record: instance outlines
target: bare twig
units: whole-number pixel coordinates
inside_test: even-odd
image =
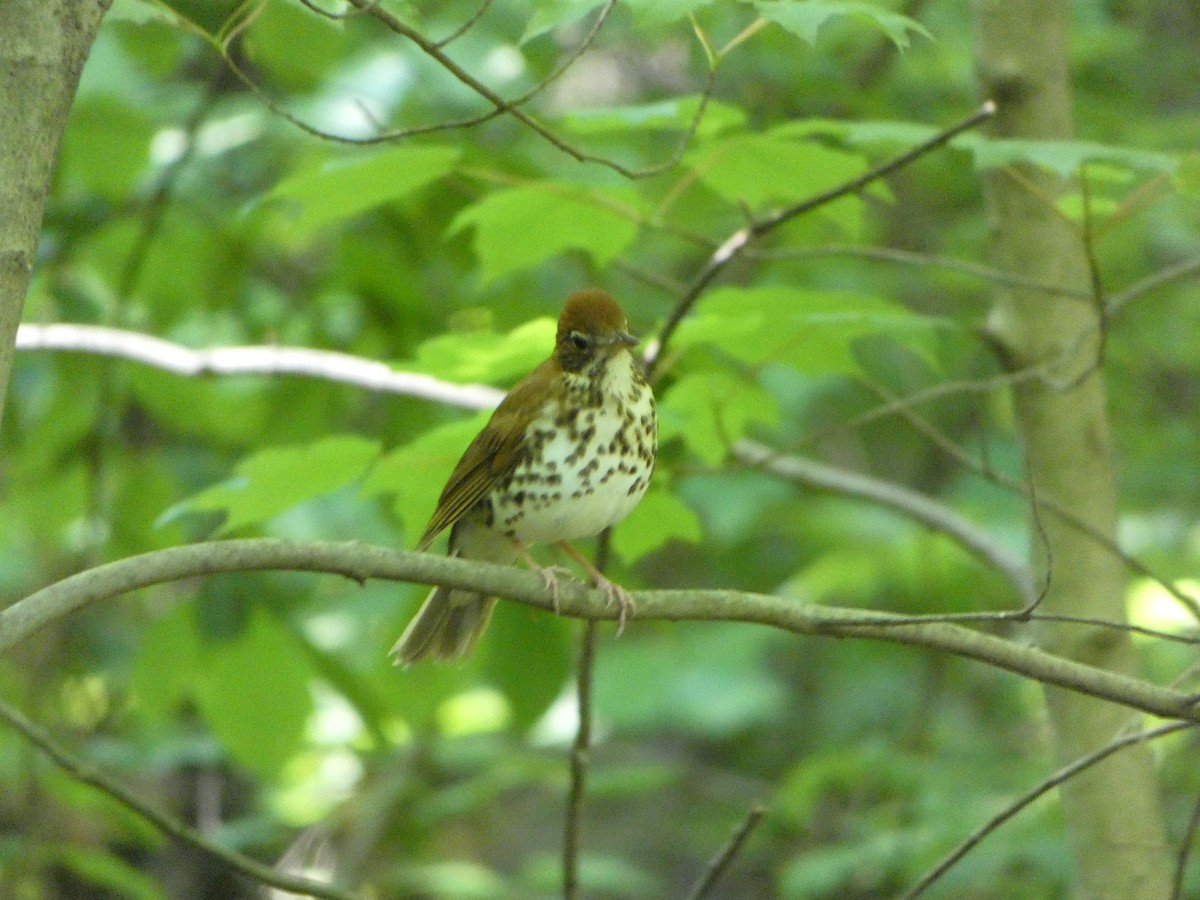
[[[592,734],[592,688],[594,677],[594,658],[598,625],[595,621],[588,620],[584,624],[580,637],[580,649],[577,664],[577,697],[578,725],[570,756],[569,781],[566,814],[564,818],[563,865],[563,895],[566,900],[577,900],[579,893],[578,875],[581,852],[582,820]]]
[[[97,768],[78,759],[55,742],[49,733],[27,718],[4,700],[0,700],[0,717],[42,751],[57,765],[78,781],[93,786],[149,822],[160,831],[214,858],[223,865],[256,882],[295,894],[330,900],[360,900],[357,894],[303,877],[290,875],[258,862],[242,854],[215,844],[198,831],[179,820],[160,811]]]
[[[703,900],[716,884],[740,851],[745,841],[764,816],[767,808],[760,802],[755,802],[750,808],[746,815],[733,832],[728,841],[710,861],[704,873],[687,896],[687,900]]]
[[[848,244],[829,244],[806,248],[771,249],[760,251],[749,250],[745,254],[747,258],[790,261],[842,256],[846,256],[924,268],[944,269],[977,278],[998,285],[1032,290],[1084,300],[1092,299],[1089,292],[1055,283],[1045,282],[985,265],[937,255],[883,247],[876,247]]]
[[[836,468],[808,458],[781,454],[762,444],[743,438],[733,446],[734,457],[744,463],[811,487],[857,497],[888,507],[947,535],[1006,578],[1016,591],[1023,605],[1033,602],[1038,595],[1028,568],[1023,560],[1000,545],[980,528],[945,505],[915,491],[865,475]]]
[[[1200,258],[1191,258],[1171,265],[1139,281],[1122,291],[1110,296],[1108,303],[1108,315],[1110,320],[1116,317],[1127,305],[1148,293],[1174,281],[1200,275]]]
[[[995,104],[989,100],[971,115],[892,159],[870,169],[858,177],[779,211],[735,231],[714,251],[673,309],[647,358],[647,370],[652,376],[675,331],[707,287],[725,267],[754,241],[788,221],[840,198],[859,192],[869,185],[942,146],[957,135],[976,127],[995,114]]]
[[[982,840],[1037,799],[1089,767],[1102,761],[1115,753],[1132,745],[1151,740],[1188,728],[1196,727],[1194,722],[1173,722],[1158,727],[1124,736],[1060,769],[1005,808],[973,833],[907,892],[903,896],[903,900],[914,900],[919,897],[943,876]]]
[[[19,327],[16,344],[18,350],[63,350],[119,357],[185,376],[249,374],[274,375],[300,375],[349,384],[371,390],[408,395],[470,409],[494,408],[504,393],[486,385],[458,385],[420,373],[396,371],[384,363],[338,352],[268,345],[220,347],[197,350],[141,333],[97,326],[59,323],[43,325],[25,323]]]
[[[1191,615],[1200,621],[1200,602],[1165,578],[1157,574],[1147,565],[1120,547],[1116,542],[1081,519],[1071,510],[1051,496],[1041,495],[1039,501],[1042,508],[1077,530],[1099,546],[1112,553],[1129,569],[1157,583],[1188,610]],[[1028,492],[1025,484],[972,457],[918,413],[902,405],[896,409],[912,426],[961,466],[1016,494],[1028,497]],[[868,382],[867,386],[886,402],[896,399],[876,384]]]
[[[486,13],[491,7],[493,0],[483,0],[473,14],[465,19],[459,26],[446,36],[436,41],[434,45],[440,48],[444,48],[467,33]],[[611,8],[611,4],[602,11],[597,21],[601,23]],[[590,38],[582,43],[586,47],[590,42]]]
[[[1200,827],[1200,795],[1193,802],[1193,808],[1186,827],[1180,841],[1180,846],[1176,859],[1171,896],[1170,900],[1183,900],[1184,881],[1191,852],[1197,831]]]
[[[563,865],[564,900],[577,900],[579,893],[578,872],[581,853],[582,820],[593,730],[593,692],[595,659],[598,631],[596,621],[587,620],[581,633],[579,657],[577,663],[577,703],[578,725],[570,759],[570,779],[564,828]],[[608,564],[612,529],[604,529],[598,539],[595,566],[602,573]]]

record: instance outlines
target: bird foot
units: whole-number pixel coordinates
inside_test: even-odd
[[[560,615],[560,592],[559,577],[571,578],[572,572],[565,567],[553,565],[544,567],[533,563],[532,568],[539,574],[543,581],[543,585],[551,594],[552,609],[555,615]]]
[[[619,607],[616,633],[618,637],[622,634],[627,620],[636,611],[636,604],[631,594],[624,588],[601,575],[597,575],[593,580],[595,587],[605,592],[607,605],[611,606],[615,602]]]

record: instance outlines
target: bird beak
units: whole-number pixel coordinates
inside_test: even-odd
[[[623,346],[628,347],[633,347],[638,343],[638,339],[626,332],[618,331],[612,335],[607,342],[610,346],[619,347]]]

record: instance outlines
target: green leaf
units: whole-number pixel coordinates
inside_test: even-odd
[[[166,900],[166,895],[155,879],[107,850],[65,845],[52,845],[43,849],[47,857],[57,861],[81,880],[98,888],[103,888],[103,895],[126,900]]]
[[[263,203],[280,203],[293,214],[290,224],[297,232],[310,233],[328,224],[349,219],[365,211],[408,195],[449,173],[461,155],[460,148],[437,146],[398,147],[350,161],[338,159],[315,171],[306,171],[291,176],[278,183],[263,199]]]
[[[461,384],[474,383],[501,383],[514,380],[529,372],[549,356],[555,344],[556,321],[547,317],[541,317],[520,325],[505,335],[485,331],[463,332],[438,335],[420,344],[415,358],[404,367]]]
[[[677,333],[677,344],[711,343],[751,366],[772,362],[788,364],[802,372],[853,374],[859,369],[851,347],[857,337],[875,333],[888,333],[927,356],[933,356],[934,336],[946,323],[914,314],[898,304],[875,297],[844,292],[816,291],[779,286],[754,288],[723,287],[705,298],[696,317],[684,322]]]
[[[521,733],[532,727],[562,692],[571,675],[573,658],[570,620],[530,609],[520,604],[500,602],[476,652],[481,656],[481,676],[501,690],[507,699],[513,716],[513,726]]]
[[[186,28],[185,20],[176,13],[166,3],[151,2],[151,0],[115,0],[105,17],[106,22],[122,20],[141,25],[153,22],[163,23],[179,28]]]
[[[661,548],[673,539],[696,543],[703,539],[699,520],[695,513],[674,494],[664,488],[652,486],[634,510],[613,532],[612,539],[613,548],[624,560],[631,563]]]
[[[980,170],[1025,163],[1040,167],[1065,177],[1076,174],[1085,163],[1102,162],[1138,171],[1174,174],[1179,162],[1171,155],[1106,145],[1085,141],[1062,141],[1015,139],[989,139],[979,135],[967,135],[955,141],[955,145],[970,149],[974,154],[976,167]]]
[[[648,103],[622,106],[576,109],[567,113],[561,120],[564,127],[580,135],[588,135],[637,131],[682,131],[691,126],[701,99],[698,94]],[[700,137],[711,137],[721,132],[743,126],[747,117],[740,107],[710,98],[695,134]]]
[[[815,135],[834,137],[853,147],[870,147],[882,145],[906,147],[915,146],[927,140],[937,133],[937,129],[923,123],[904,121],[870,120],[855,121],[815,117],[796,120],[772,129],[771,133],[777,137],[790,139],[809,138]]]
[[[659,404],[660,439],[665,440],[678,436],[682,438],[689,448],[710,465],[715,465],[723,459],[730,445],[744,435],[751,421],[774,423],[778,418],[778,411],[771,395],[757,383],[723,370],[710,369],[685,376],[673,385]]]
[[[597,659],[595,686],[596,711],[621,729],[662,733],[662,729],[681,729],[688,733],[726,738],[742,730],[774,720],[787,708],[788,694],[763,661],[775,637],[766,630],[747,625],[678,623],[646,640],[637,640],[635,635],[612,644]]]
[[[415,440],[388,453],[376,464],[362,486],[362,495],[369,496],[381,493],[394,493],[394,511],[404,523],[412,541],[417,537],[432,514],[442,487],[470,442],[483,427],[492,412],[487,411],[470,418],[449,423],[430,429]]]
[[[714,0],[624,0],[624,4],[632,10],[634,20],[637,28],[652,28],[686,20],[692,13],[701,8],[712,4]]]
[[[192,688],[200,712],[220,742],[236,761],[263,777],[273,777],[302,743],[305,726],[313,705],[309,684],[310,674],[302,650],[275,618],[258,608],[237,639],[202,646],[202,665]]]
[[[200,646],[195,620],[195,608],[189,605],[181,604],[146,628],[140,636],[138,653],[131,676],[130,687],[138,708],[153,718],[166,720],[175,713],[180,702],[188,697],[199,673]]]
[[[857,154],[829,147],[810,141],[793,141],[770,135],[740,135],[721,140],[687,156],[687,163],[710,188],[730,202],[758,207],[772,203],[791,202],[823,192],[861,175],[867,168],[865,160]],[[857,196],[851,195],[821,207],[818,213],[833,220],[851,235],[860,231],[862,200]]]
[[[932,40],[932,35],[917,21],[901,14],[865,2],[819,2],[815,0],[757,0],[754,5],[761,15],[812,44],[816,43],[819,31],[830,21],[842,17],[852,17],[865,20],[877,28],[900,49],[907,49],[910,44],[910,34],[917,34]]]
[[[519,42],[523,44],[549,31],[575,21],[594,9],[602,5],[602,0],[538,0]]]
[[[505,275],[530,269],[549,258],[569,249],[583,250],[601,267],[611,262],[633,242],[639,232],[635,213],[618,211],[619,206],[636,208],[636,195],[625,189],[611,189],[602,194],[558,183],[544,183],[493,192],[460,213],[452,223],[449,234],[471,226],[475,228],[474,246],[481,265],[481,279],[488,283]]]
[[[226,512],[226,520],[221,530],[227,532],[265,521],[301,502],[332,491],[361,477],[380,452],[379,442],[352,435],[340,435],[320,439],[311,444],[294,447],[270,448],[249,456],[236,466],[236,478],[202,491],[171,510],[163,518],[168,520],[186,511],[213,510]]]
[[[1185,196],[1193,198],[1200,197],[1200,152],[1192,152],[1181,155],[1178,168],[1175,174],[1175,183],[1178,190]]]

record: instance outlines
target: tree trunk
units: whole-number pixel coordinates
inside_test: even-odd
[[[60,141],[81,71],[102,17],[113,0],[0,0],[0,422],[2,417],[12,365],[16,332],[29,284],[38,238]]]
[[[1104,319],[1099,304],[1026,290],[1004,290],[996,298],[987,326],[1006,361],[1014,370],[1049,362],[1050,374],[1015,388],[1014,401],[1034,495],[1055,498],[1102,536],[1115,538],[1117,503],[1102,361]],[[1140,746],[1119,753],[1062,786],[1061,793],[1080,897],[1139,900],[1170,897],[1169,852],[1150,750]],[[976,64],[986,95],[999,103],[993,135],[1000,138],[1071,139],[1071,98],[1067,69],[1068,3],[1063,0],[975,0]],[[1005,270],[1087,291],[1092,282],[1081,232],[1058,214],[1052,203],[1068,184],[1044,171],[1024,167],[990,173],[986,184],[995,263]],[[1041,569],[1049,572],[1049,587],[1041,610],[1124,622],[1125,573],[1121,560],[1077,528],[1042,510],[1032,544]],[[1058,757],[1066,763],[1107,744],[1131,721],[1129,711],[1076,693],[1047,688],[1046,699]],[[1114,671],[1132,674],[1137,666],[1133,648],[1125,632],[1066,625],[1046,628],[1039,636],[1047,650]]]

